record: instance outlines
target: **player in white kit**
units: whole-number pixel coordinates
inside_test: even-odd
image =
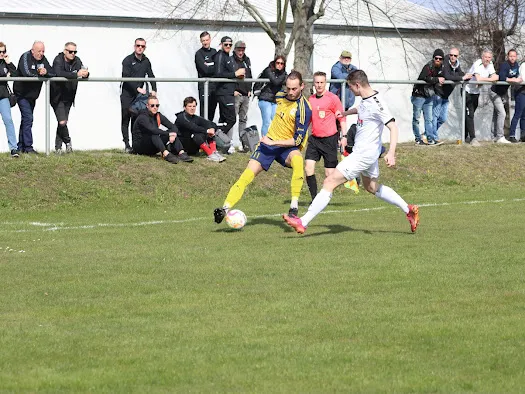
[[[390,147],[384,159],[388,167],[395,166],[395,153],[398,136],[398,129],[394,118],[387,107],[381,94],[371,88],[366,73],[360,69],[350,73],[347,78],[347,82],[351,91],[357,96],[361,96],[362,100],[358,108],[353,108],[345,112],[344,115],[358,114],[357,130],[353,152],[339,163],[334,172],[325,179],[322,190],[316,196],[305,215],[300,218],[293,216],[283,215],[283,219],[300,234],[304,233],[308,225],[329,203],[334,189],[345,182],[361,175],[364,187],[369,192],[381,199],[402,209],[405,213],[411,227],[411,231],[415,232],[419,222],[419,213],[417,205],[408,205],[394,190],[389,187],[378,183],[379,171],[379,157],[381,153],[381,137],[385,125],[390,131]]]

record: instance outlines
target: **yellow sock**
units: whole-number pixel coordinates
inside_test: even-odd
[[[291,186],[291,194],[292,200],[299,198],[302,188],[304,179],[304,163],[302,155],[297,155],[292,157],[291,162],[292,171]]]
[[[255,176],[254,172],[247,168],[241,175],[237,181],[231,188],[228,194],[224,203],[224,206],[230,208],[234,206],[241,198],[246,188],[253,180]]]

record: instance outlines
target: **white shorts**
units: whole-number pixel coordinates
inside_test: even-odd
[[[337,165],[336,169],[344,175],[346,179],[351,180],[361,175],[371,178],[379,178],[379,172],[378,153],[374,151],[369,153],[362,153],[354,152],[345,158]]]

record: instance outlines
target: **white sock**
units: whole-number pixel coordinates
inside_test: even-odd
[[[403,199],[402,197],[397,194],[394,190],[387,186],[383,185],[379,185],[378,191],[375,194],[375,196],[390,204],[397,206],[401,209],[406,213],[409,213],[408,205]]]
[[[324,210],[330,201],[332,196],[332,193],[322,189],[316,196],[309,207],[307,212],[301,219],[302,224],[306,227],[309,223],[312,220],[322,211]]]
[[[290,208],[296,208],[297,210],[298,206],[298,197],[292,197],[291,200]]]

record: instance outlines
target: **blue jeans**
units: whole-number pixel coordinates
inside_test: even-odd
[[[511,121],[510,129],[509,133],[509,137],[514,137],[519,140],[521,136],[516,136],[516,130],[518,122],[519,120],[520,124],[520,134],[525,136],[525,93],[517,93],[515,96],[515,110],[514,115]]]
[[[448,112],[449,100],[442,98],[437,95],[433,95],[433,128],[434,134],[436,141],[438,138],[438,131],[441,126],[446,122],[448,116]]]
[[[259,107],[261,111],[262,118],[261,137],[265,136],[267,133],[272,120],[275,115],[277,105],[278,104],[263,100],[259,100]]]
[[[8,144],[10,150],[17,150],[17,143],[15,130],[13,121],[12,119],[10,103],[8,98],[3,98],[5,99],[0,99],[0,113],[5,126]]]
[[[21,121],[19,133],[19,138],[18,147],[20,151],[25,152],[30,152],[34,150],[33,147],[32,126],[33,122],[33,113],[35,106],[35,100],[29,100],[23,97],[17,96],[18,107],[19,107],[21,114]]]
[[[428,141],[432,141],[435,140],[433,129],[432,119],[433,115],[433,98],[418,97],[412,96],[411,101],[413,105],[413,115],[412,124],[414,136],[416,141],[421,140],[421,135],[419,129],[419,120],[422,110],[424,118],[425,131]]]

